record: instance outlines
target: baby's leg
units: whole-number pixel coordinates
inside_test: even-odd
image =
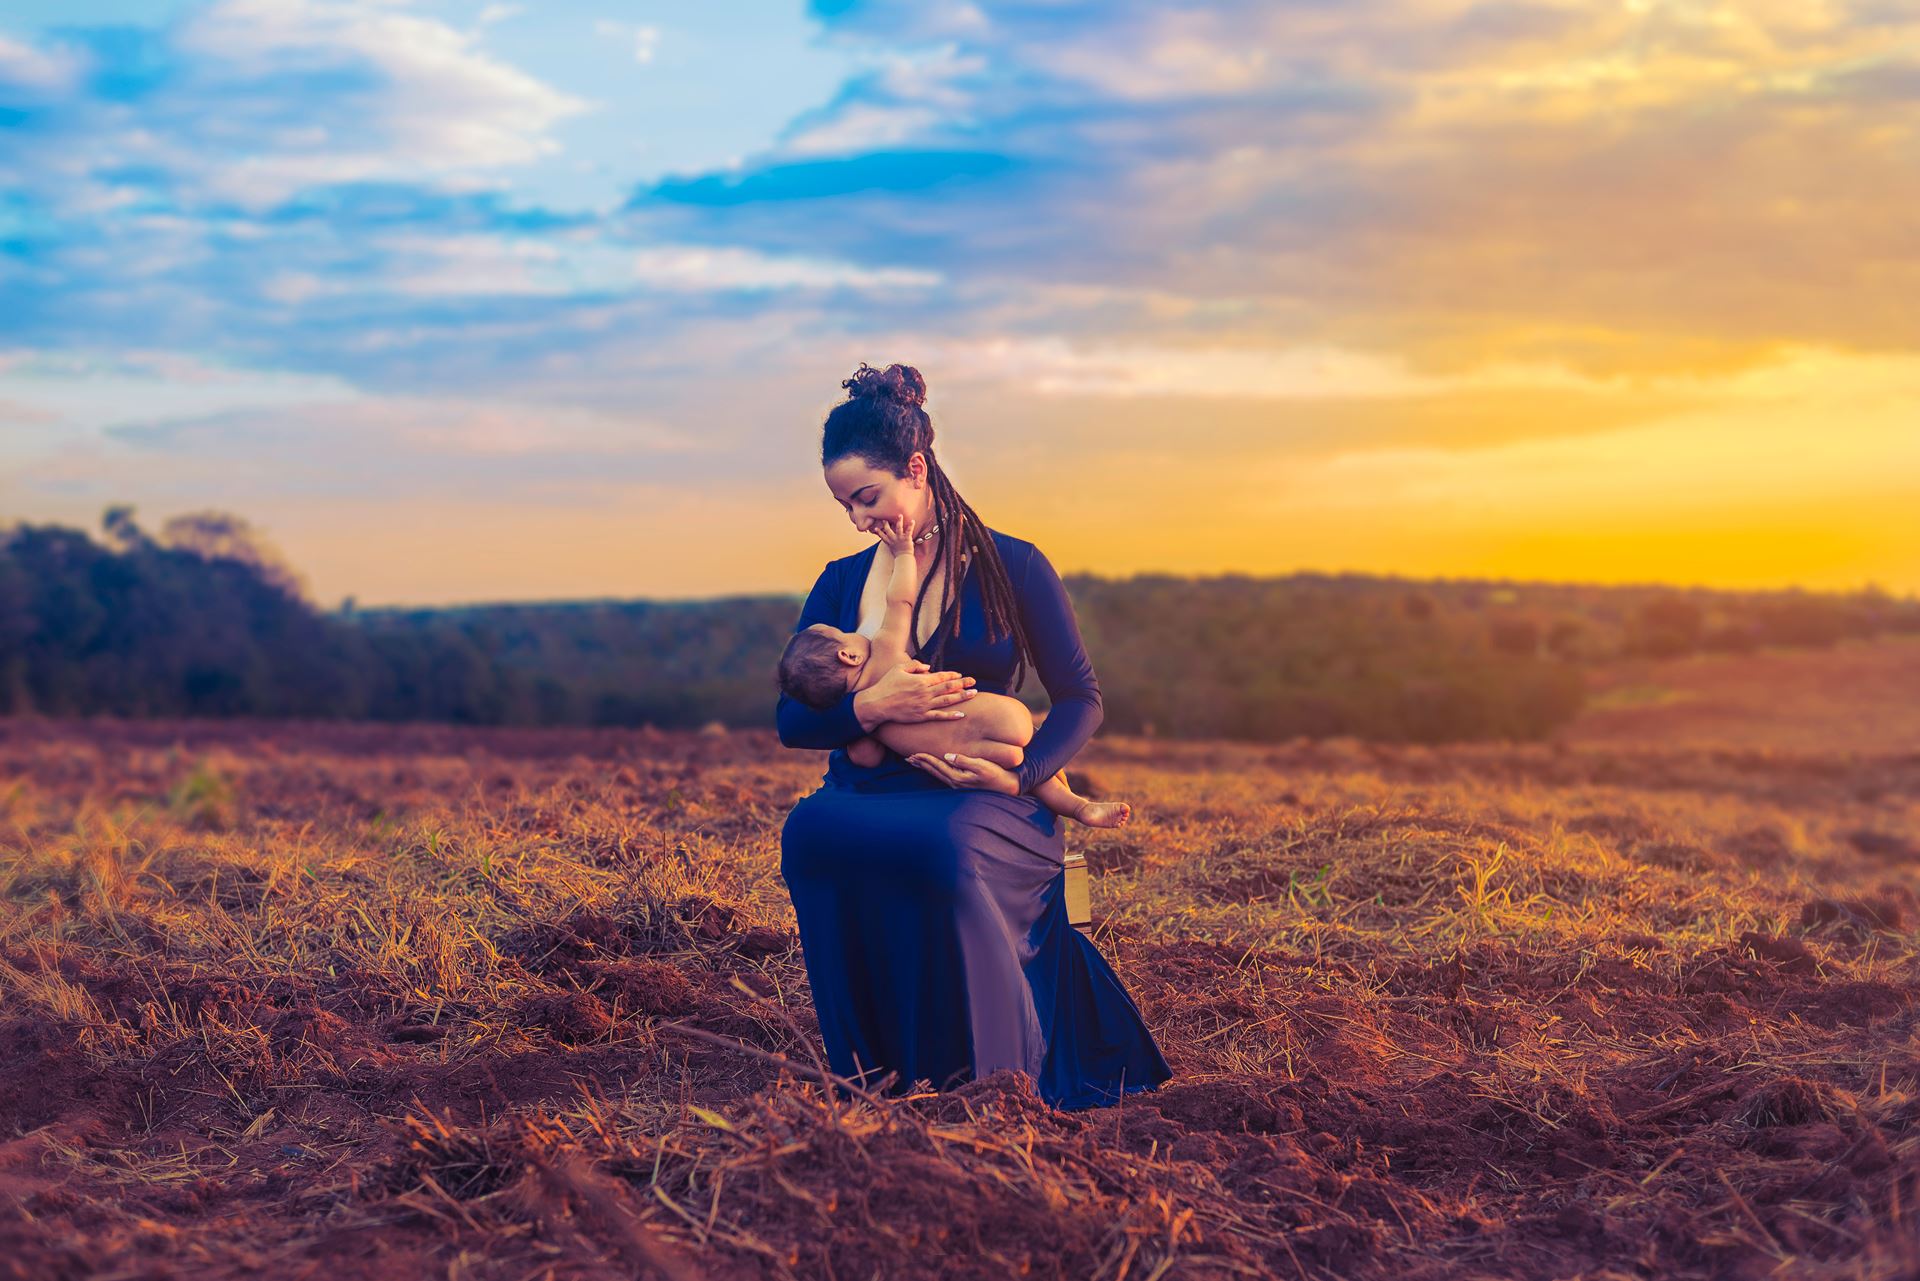
[[[942,757],[949,752],[980,757],[1012,770],[1024,762],[1024,749],[1033,736],[1032,714],[1024,704],[1010,696],[983,691],[962,704],[966,714],[963,719],[920,722],[885,722],[872,732],[886,747],[904,757],[920,752]]]
[[[879,765],[885,758],[885,747],[874,736],[868,735],[855,740],[846,746],[847,755],[852,763],[869,768]]]
[[[1111,828],[1125,825],[1130,819],[1130,805],[1124,802],[1099,802],[1086,799],[1073,792],[1062,769],[1045,782],[1035,786],[1031,793],[1056,814],[1074,819],[1088,826]]]

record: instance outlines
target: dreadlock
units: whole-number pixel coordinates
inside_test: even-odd
[[[870,467],[886,469],[897,477],[907,476],[910,457],[917,451],[925,458],[935,521],[943,530],[914,606],[908,640],[910,651],[918,658],[921,610],[937,573],[944,586],[943,608],[933,654],[925,660],[937,671],[942,665],[947,639],[957,630],[961,606],[960,585],[964,570],[955,546],[967,552],[967,563],[980,572],[988,642],[1012,636],[1017,656],[1011,689],[1020,689],[1033,658],[1003,559],[986,526],[959,494],[933,454],[933,425],[924,408],[926,384],[917,368],[895,364],[876,370],[863,361],[858,370],[841,384],[849,398],[829,411],[823,428],[822,465],[827,466],[849,455],[859,455]]]

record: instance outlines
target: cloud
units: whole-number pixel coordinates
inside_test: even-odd
[[[1593,391],[1599,384],[1560,365],[1492,365],[1462,374],[1439,377],[1418,374],[1397,356],[1321,345],[1290,347],[1216,347],[1133,344],[1077,346],[1058,337],[1046,339],[1001,339],[959,344],[928,340],[920,348],[954,375],[1015,380],[1044,396],[1160,397],[1272,400],[1398,398],[1521,388]]]
[[[61,415],[31,405],[0,399],[0,423],[8,426],[23,425],[34,426],[55,423],[61,421]]]
[[[1890,210],[1913,203],[1920,174],[1900,159],[1920,141],[1920,114],[1906,108],[1909,67],[1895,34],[1920,35],[1920,18],[1880,6],[1869,24],[1834,9],[1785,3],[1455,4],[1411,0],[1390,6],[1111,4],[1094,16],[1061,7],[985,3],[929,12],[900,3],[816,5],[831,37],[855,47],[919,50],[860,78],[740,173],[683,187],[713,196],[702,214],[735,241],[796,243],[795,209],[764,219],[753,208],[793,199],[793,154],[839,154],[848,166],[873,163],[860,149],[991,140],[1007,170],[910,212],[885,190],[845,190],[819,235],[845,247],[911,224],[917,254],[987,299],[995,283],[1250,299],[1245,317],[1277,339],[1342,335],[1434,360],[1454,348],[1608,329],[1689,344],[1802,341],[1889,348],[1913,343],[1920,318],[1909,306],[1917,267]],[[1579,338],[1558,353],[1577,365],[1594,347]],[[1015,202],[1029,217],[995,216]]]
[[[470,37],[442,23],[364,0],[225,0],[186,23],[179,32],[178,49],[204,66],[205,86],[233,107],[252,99],[270,119],[284,103],[280,90],[310,74],[367,77],[365,90],[340,96],[352,113],[343,118],[284,128],[256,142],[257,149],[232,161],[212,161],[204,175],[212,192],[255,208],[274,203],[303,186],[317,183],[474,172],[526,163],[555,150],[545,133],[560,120],[587,109],[586,103],[478,50]]]
[[[588,108],[582,99],[553,88],[476,47],[474,36],[380,0],[218,0],[161,27],[67,27],[57,29],[49,49],[0,44],[0,81],[30,80],[45,91],[65,90],[44,103],[17,138],[29,191],[56,208],[99,210],[159,195],[175,206],[268,209],[308,185],[389,180],[462,182],[550,155],[552,126]]]
[[[778,257],[747,250],[728,248],[666,247],[640,250],[633,257],[636,279],[659,288],[695,290],[756,290],[802,288],[847,288],[870,289],[927,288],[941,283],[938,273],[894,268],[865,269],[846,263],[800,257]]]
[[[284,370],[259,370],[205,360],[169,350],[132,348],[115,351],[43,351],[23,349],[0,351],[0,396],[32,421],[69,423],[77,431],[89,432],[157,415],[188,416],[237,411],[256,411],[293,405],[329,405],[357,399],[359,392],[335,378]]]
[[[44,51],[0,35],[0,92],[11,98],[21,94],[54,93],[71,90],[77,83],[84,62],[75,50],[58,47]]]
[[[1911,430],[1911,408],[1920,394],[1920,358],[1851,358],[1827,351],[1804,350],[1772,367],[1729,380],[1716,403],[1592,434],[1507,441],[1457,450],[1407,445],[1341,452],[1272,472],[1276,502],[1383,509],[1403,506],[1500,509],[1562,526],[1587,517],[1597,527],[1628,513],[1651,511],[1697,519],[1705,511],[1734,508],[1763,513],[1769,505],[1915,498],[1920,489],[1920,433]],[[1827,421],[1815,446],[1809,431],[1815,421]],[[1842,370],[1859,375],[1856,383],[1834,377]]]
[[[1835,70],[1818,80],[1807,82],[1804,87],[1814,93],[1859,103],[1878,103],[1893,107],[1920,105],[1920,56],[1891,56],[1872,60],[1864,64]]]
[[[331,280],[309,271],[278,271],[260,281],[259,292],[268,301],[293,307],[327,296],[364,298],[373,292],[415,298],[547,298],[559,300],[615,296],[641,290],[674,294],[741,293],[799,290],[883,290],[933,287],[943,280],[937,273],[904,268],[868,267],[820,257],[772,254],[730,246],[655,244],[634,246],[593,239],[476,233],[435,236],[414,232],[373,238],[366,249],[383,256],[389,268],[371,280]]]
[[[575,404],[436,396],[367,396],[331,403],[269,405],[113,422],[90,434],[66,433],[22,454],[10,449],[0,496],[10,510],[30,510],[52,502],[94,504],[125,500],[174,509],[241,504],[243,514],[270,515],[289,500],[406,503],[428,499],[465,500],[478,495],[511,507],[603,503],[633,487],[682,479],[688,468],[711,470],[713,442],[640,413]]]
[[[291,406],[270,411],[236,410],[201,416],[126,423],[108,427],[104,434],[116,441],[143,449],[207,452],[229,456],[246,453],[353,455],[357,466],[368,461],[363,449],[384,455],[415,454],[446,460],[462,457],[552,460],[562,456],[624,456],[700,449],[697,439],[643,418],[576,406],[481,402],[442,397],[379,397],[344,404]]]
[[[594,28],[597,33],[604,36],[630,42],[635,62],[643,65],[651,63],[656,55],[661,32],[658,28],[650,25],[635,25],[605,20],[595,21]]]
[[[830,102],[796,117],[777,139],[776,153],[789,157],[842,156],[878,150],[900,151],[905,143],[932,140],[942,134],[960,138],[978,121],[971,111],[972,100],[987,78],[989,62],[979,54],[963,55],[952,44],[925,51],[879,54],[876,65],[848,80]]]

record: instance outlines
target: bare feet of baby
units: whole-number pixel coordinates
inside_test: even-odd
[[[1084,801],[1074,816],[1081,824],[1093,827],[1114,828],[1125,825],[1131,818],[1130,805],[1124,802],[1110,802]]]
[[[851,762],[865,768],[870,768],[880,765],[885,758],[886,749],[875,737],[864,736],[847,745],[847,754]]]

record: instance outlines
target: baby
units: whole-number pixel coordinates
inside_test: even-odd
[[[880,521],[875,527],[893,557],[882,623],[874,637],[817,623],[793,635],[779,663],[779,683],[783,691],[808,707],[825,710],[849,693],[870,687],[892,668],[910,660],[907,648],[913,605],[920,588],[920,571],[914,552],[912,519],[904,516],[897,521]],[[1030,710],[1015,697],[982,691],[966,702],[964,719],[906,723],[887,722],[847,746],[848,758],[865,767],[880,764],[888,747],[903,756],[961,754],[986,759],[1011,770],[1021,765],[1035,729]],[[1117,828],[1130,820],[1130,806],[1123,802],[1095,802],[1075,794],[1061,770],[1030,793],[1055,813],[1093,827]]]

